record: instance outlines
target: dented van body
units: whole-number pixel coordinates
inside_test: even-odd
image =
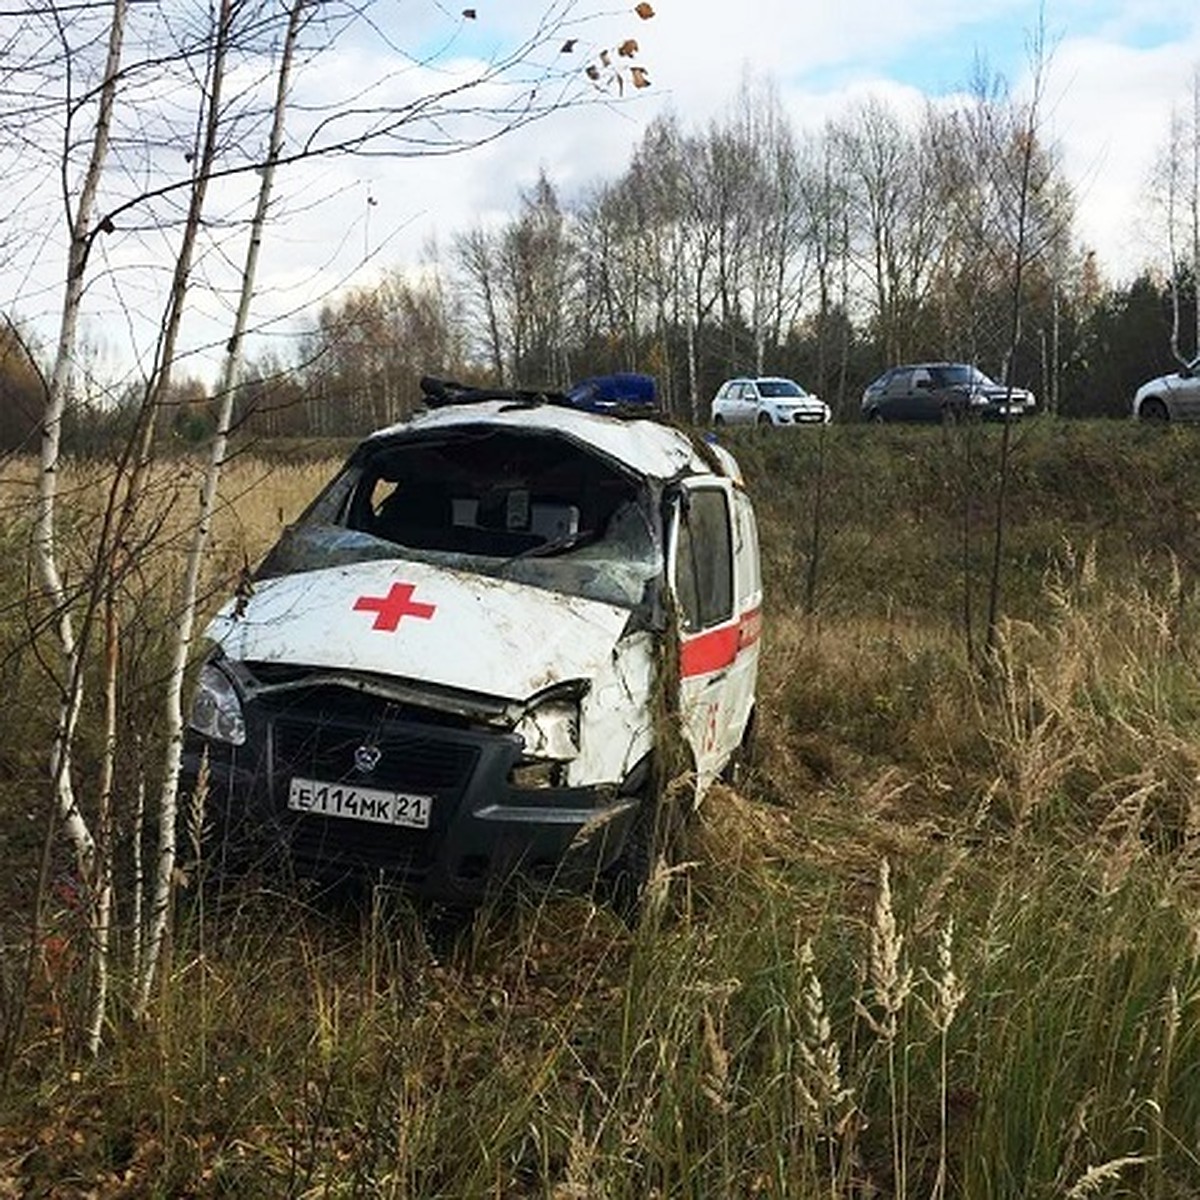
[[[731,455],[656,421],[587,413],[539,394],[463,391],[451,400],[366,439],[208,626],[211,652],[200,669],[185,755],[185,773],[194,781],[206,758],[208,854],[281,857],[306,873],[376,878],[438,902],[473,903],[518,876],[581,886],[625,872],[635,890],[644,881],[664,797],[691,807],[745,747],[753,728],[762,597],[755,515]],[[686,784],[666,787],[667,770]]]

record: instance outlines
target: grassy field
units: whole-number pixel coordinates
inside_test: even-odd
[[[83,938],[68,895],[59,898],[0,1105],[0,1196],[545,1197],[557,1200],[628,1197],[1191,1197],[1200,1193],[1200,598],[1200,441],[1192,431],[1038,421],[1017,430],[1004,514],[995,656],[983,659],[997,512],[998,429],[833,428],[730,436],[760,513],[768,592],[758,758],[740,791],[717,787],[649,917],[635,932],[579,896],[532,895],[480,918],[453,945],[430,948],[412,914],[394,896],[355,906],[314,905],[301,888],[182,889],[166,970],[146,1021],[132,1022],[119,998],[96,1061],[77,1053]],[[26,572],[28,465],[9,463],[0,474],[1,683],[11,700],[0,733],[0,850],[6,866],[0,998],[10,1012],[47,802],[44,753],[54,697]],[[161,645],[194,478],[173,466],[144,517],[149,551],[123,600],[136,614],[123,657],[122,803],[152,762]],[[331,468],[243,458],[229,476],[209,582],[215,596],[293,514]],[[85,567],[98,472],[83,464],[66,473],[76,570]],[[80,738],[85,778],[100,743],[89,706]]]

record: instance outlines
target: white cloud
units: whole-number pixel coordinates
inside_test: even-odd
[[[437,203],[411,209],[415,228],[436,228],[444,240],[455,230],[511,212],[519,188],[531,185],[541,167],[569,194],[591,180],[613,177],[623,169],[649,118],[669,106],[688,127],[699,129],[729,107],[746,72],[773,81],[796,128],[815,129],[871,94],[902,111],[916,111],[924,96],[911,81],[926,71],[942,85],[966,86],[978,54],[1018,90],[1028,67],[1028,44],[1040,21],[1039,5],[1024,0],[983,0],[969,7],[956,0],[851,0],[797,10],[793,0],[745,0],[738,5],[708,0],[658,0],[656,17],[641,28],[642,59],[649,67],[654,89],[631,106],[572,111],[463,159],[435,165]],[[1161,252],[1148,236],[1144,195],[1157,148],[1165,139],[1172,107],[1186,100],[1193,70],[1200,61],[1200,24],[1193,4],[1172,0],[1104,4],[1093,0],[1067,0],[1045,10],[1048,68],[1045,102],[1046,135],[1060,144],[1065,171],[1077,195],[1077,236],[1096,251],[1113,280],[1125,280]],[[1178,30],[1171,40],[1143,49],[1147,31]],[[402,169],[427,179],[425,164]]]
[[[1056,51],[1052,63],[1051,111],[1052,129],[1062,148],[1064,169],[1076,192],[1078,238],[1096,249],[1111,277],[1127,280],[1148,262],[1163,262],[1163,248],[1156,240],[1146,193],[1157,155],[1166,144],[1172,113],[1189,95],[1192,75],[1200,59],[1200,41],[1193,35],[1190,39],[1144,51],[1093,38],[1066,39]]]
[[[653,84],[631,101],[574,108],[468,153],[428,159],[332,158],[291,168],[279,179],[274,222],[264,247],[259,325],[294,331],[296,312],[311,311],[341,287],[371,282],[384,267],[417,263],[431,238],[447,253],[454,234],[505,218],[543,169],[567,197],[622,172],[651,117],[670,107],[686,127],[698,129],[729,108],[746,73],[774,82],[785,110],[799,129],[815,129],[871,94],[899,109],[917,110],[925,89],[965,85],[977,53],[1020,88],[1028,37],[1042,9],[1030,0],[842,0],[836,5],[796,5],[795,0],[654,0],[656,18],[640,23],[629,5],[568,27],[580,40],[572,57],[557,55],[557,40],[545,49],[554,68],[581,66],[602,47],[634,35]],[[1095,249],[1111,278],[1125,279],[1158,254],[1142,202],[1156,149],[1165,139],[1172,107],[1187,100],[1194,65],[1200,61],[1200,19],[1191,0],[1061,0],[1044,11],[1051,58],[1046,99],[1047,134],[1061,143],[1064,168],[1077,193],[1077,236]],[[423,65],[359,40],[318,58],[311,73],[306,99],[348,95],[377,80],[369,99],[421,94],[471,65],[460,54],[483,46],[482,35],[464,27],[449,56]],[[62,257],[44,231],[58,227],[57,199],[49,192],[20,215],[26,224],[21,261],[0,269],[0,305],[52,323]],[[193,345],[220,344],[238,245],[231,242],[212,253],[196,275],[218,289],[203,305],[218,319],[191,333]],[[505,0],[502,17],[514,27],[530,23],[551,6],[574,22],[591,0]],[[128,337],[120,305],[98,279],[92,331],[117,343]],[[124,260],[138,254],[166,262],[152,243],[132,239],[112,255]],[[396,44],[415,26],[392,30]]]

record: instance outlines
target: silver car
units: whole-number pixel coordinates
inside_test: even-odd
[[[714,425],[731,424],[751,424],[781,426],[808,424],[827,424],[831,419],[831,410],[826,403],[791,379],[772,376],[759,377],[741,377],[725,381],[718,390],[711,404],[711,420]]]
[[[1153,379],[1139,387],[1133,399],[1132,414],[1135,419],[1154,422],[1200,419],[1200,356],[1173,372]]]

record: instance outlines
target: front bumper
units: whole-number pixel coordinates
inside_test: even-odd
[[[518,877],[575,888],[588,886],[617,858],[637,806],[641,779],[638,771],[620,785],[516,789],[508,778],[522,751],[519,737],[440,720],[389,703],[349,710],[340,702],[298,705],[293,700],[282,706],[256,701],[246,706],[247,740],[240,748],[209,742],[193,733],[184,748],[184,791],[194,791],[204,750],[209,757],[202,863],[288,869],[321,880],[355,879],[385,883],[422,898],[449,903],[477,903]],[[432,796],[429,828],[418,829],[289,809],[288,792],[292,776]],[[355,766],[356,751],[366,744],[379,751],[378,763],[368,773]]]
[[[775,423],[781,425],[824,424],[830,422],[830,413],[828,409],[822,408],[807,408],[786,412],[777,412],[775,416]]]

